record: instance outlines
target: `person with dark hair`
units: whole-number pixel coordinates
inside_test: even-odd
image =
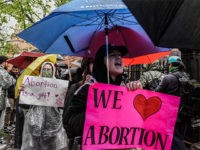
[[[189,79],[189,75],[185,72],[185,67],[180,57],[178,56],[170,56],[168,59],[169,70],[169,74],[164,77],[161,81],[159,85],[156,89],[155,91],[169,94],[177,96],[180,96],[179,84],[179,80],[178,79],[184,76],[185,78]],[[184,139],[184,123],[181,119],[179,113],[178,115],[175,126],[174,134],[172,144],[172,150],[185,150]]]
[[[7,92],[8,88],[15,84],[16,80],[9,74],[10,70],[12,69],[6,61],[8,58],[4,56],[0,56],[0,115],[1,117],[2,112],[5,108],[6,106]]]
[[[88,89],[90,85],[96,82],[99,82],[107,84],[109,79],[111,84],[125,86],[130,90],[134,90],[142,87],[140,83],[138,81],[126,83],[126,80],[123,75],[123,69],[122,56],[124,56],[127,52],[127,48],[123,46],[118,46],[110,44],[108,46],[109,51],[108,52],[108,64],[107,62],[106,49],[106,45],[101,46],[96,54],[93,67],[92,74],[94,76],[88,75],[87,74],[86,79],[84,83],[76,92],[73,97],[70,105],[66,115],[66,131],[69,138],[75,138],[75,143],[79,143],[81,145],[81,136],[82,138],[84,124],[86,108]],[[109,73],[109,78],[108,80],[107,73]]]
[[[67,129],[67,120],[66,118],[68,109],[70,105],[75,92],[81,85],[83,85],[86,79],[86,76],[90,74],[91,76],[92,72],[93,62],[94,62],[93,58],[83,58],[81,64],[81,68],[80,68],[82,73],[80,74],[82,74],[82,78],[81,78],[82,80],[71,85],[68,89],[65,100],[63,111],[63,125],[65,129],[66,131]],[[74,142],[74,138],[69,138],[68,147],[69,150],[72,149],[73,143]]]

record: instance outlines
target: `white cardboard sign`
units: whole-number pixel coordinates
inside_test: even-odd
[[[20,99],[19,103],[21,104],[36,105],[42,106],[59,107],[63,107],[69,81],[52,78],[47,78],[32,76],[25,76],[23,80],[23,83],[25,87],[23,91],[20,94]]]

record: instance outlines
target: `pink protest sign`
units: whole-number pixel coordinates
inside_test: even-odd
[[[179,97],[169,95],[145,90],[127,91],[126,87],[117,86],[98,83],[90,86],[88,95],[86,115],[84,129],[82,145],[84,150],[114,149],[137,148],[143,148],[146,150],[170,150],[173,136],[174,128],[178,110],[180,99]]]

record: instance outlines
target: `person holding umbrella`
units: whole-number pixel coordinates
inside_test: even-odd
[[[106,45],[101,46],[96,54],[93,67],[93,71],[92,72],[93,76],[89,75],[87,75],[85,83],[77,90],[73,97],[70,105],[66,115],[67,129],[66,131],[69,138],[75,138],[74,142],[74,146],[81,145],[81,138],[83,131],[85,117],[87,98],[88,89],[90,85],[96,82],[107,83],[108,83],[107,73],[108,70],[109,75],[110,84],[112,84],[122,86],[126,86],[129,90],[133,90],[137,89],[142,88],[140,82],[136,81],[132,82],[128,82],[123,74],[123,69],[122,56],[124,56],[127,52],[128,51],[126,47],[122,45],[118,45],[110,44],[108,46],[109,51],[108,52],[108,65],[107,62],[106,49]]]

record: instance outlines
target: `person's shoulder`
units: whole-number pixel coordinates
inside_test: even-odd
[[[169,73],[163,76],[163,80],[168,80],[174,78],[176,78],[174,74],[173,73]]]
[[[0,70],[1,75],[5,75],[3,76],[7,75],[6,76],[10,74],[5,70],[5,69],[1,67]]]
[[[87,84],[84,84],[78,88],[75,92],[75,95],[83,95],[88,93],[89,87],[91,85]]]

